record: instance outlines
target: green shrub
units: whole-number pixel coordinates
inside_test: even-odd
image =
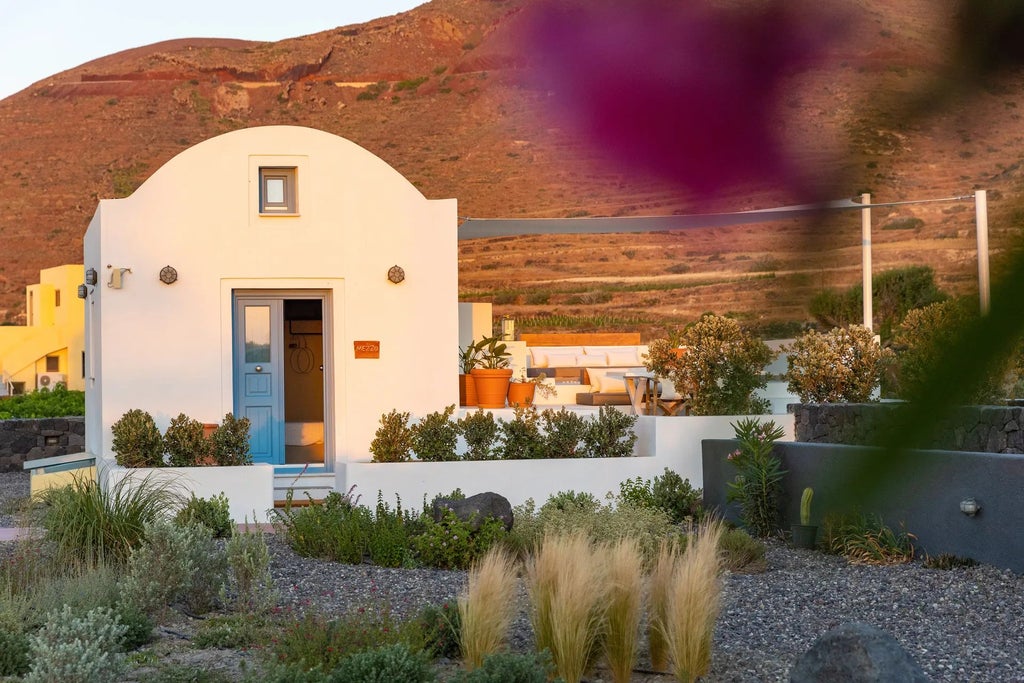
[[[411,652],[408,647],[402,644],[392,645],[357,653],[343,660],[332,676],[332,680],[347,683],[387,683],[398,681],[405,683],[432,683],[437,677],[424,654]]]
[[[126,477],[104,489],[96,481],[80,478],[68,486],[47,490],[41,495],[45,505],[42,522],[48,540],[55,542],[59,561],[68,564],[80,562],[93,566],[102,562],[125,563],[134,547],[143,541],[145,524],[163,517],[167,511],[181,507],[181,496],[174,484],[151,477],[133,480]]]
[[[977,302],[960,297],[933,304],[909,312],[894,333],[891,346],[896,350],[896,367],[895,390],[901,398],[911,398],[918,394],[928,377],[936,371],[944,350],[952,344],[967,326],[977,319]],[[988,376],[978,377],[975,386],[969,387],[960,385],[955,388],[961,395],[964,403],[990,404],[994,399],[1003,397],[1010,391],[1010,384],[1020,371],[1014,372],[1013,366],[1021,356],[1019,347],[1016,356],[997,364]]]
[[[42,625],[41,619],[48,613],[62,609],[66,605],[70,607],[75,616],[81,616],[98,607],[115,607],[120,599],[119,573],[114,566],[102,563],[95,566],[79,565],[59,566],[59,563],[51,567],[47,576],[38,577],[35,584],[28,593],[31,599],[32,613],[27,615],[23,625],[29,629],[36,628]]]
[[[168,606],[179,601],[184,602],[191,611],[198,613],[208,612],[215,606],[224,584],[227,562],[224,552],[217,547],[208,528],[200,525],[177,526],[164,521],[145,524],[145,542],[132,551],[123,585],[126,602],[148,615],[155,616],[165,613]]]
[[[419,613],[413,621],[413,628],[418,632],[420,648],[432,658],[458,659],[461,653],[460,646],[461,618],[456,601],[443,603],[440,607],[433,605],[427,605],[421,609]]]
[[[410,79],[397,82],[394,86],[394,91],[411,90],[416,90],[421,85],[429,79],[425,76],[421,76],[413,79]]]
[[[388,609],[369,606],[357,608],[334,619],[329,619],[314,610],[309,609],[285,624],[278,638],[272,640],[269,648],[274,660],[280,663],[295,665],[307,670],[319,668],[325,671],[335,670],[345,657],[374,648],[399,642],[403,631],[392,619]]]
[[[971,558],[958,556],[954,554],[943,553],[936,556],[927,555],[923,562],[924,566],[928,568],[946,571],[961,568],[976,566],[979,563]]]
[[[592,494],[588,492],[578,492],[571,490],[557,492],[551,495],[541,508],[542,511],[551,509],[562,511],[566,510],[586,512],[593,512],[599,509],[601,505],[600,501]]]
[[[462,521],[450,510],[445,510],[441,519],[438,523],[426,514],[421,520],[423,531],[410,537],[410,544],[419,562],[428,567],[447,569],[466,569],[493,546],[504,538],[506,533],[503,522],[492,517],[485,520],[474,530],[470,523]]]
[[[127,412],[112,425],[112,446],[117,464],[126,467],[158,467],[163,466],[164,441],[150,414],[139,409],[132,409]]]
[[[152,638],[154,623],[145,613],[121,600],[113,608],[120,622],[125,628],[123,643],[125,649],[130,651],[138,648],[150,642]]]
[[[473,413],[468,413],[458,421],[458,428],[466,443],[467,449],[465,455],[465,460],[488,460],[494,457],[492,449],[499,432],[499,427],[491,412],[480,409]]]
[[[210,438],[212,445],[212,453],[215,463],[219,466],[235,466],[252,464],[249,438],[250,420],[245,417],[238,419],[231,413],[227,413],[224,417],[220,426],[215,430]]]
[[[192,644],[198,648],[234,649],[256,647],[261,647],[277,636],[279,629],[277,625],[247,612],[215,616],[211,616],[203,620],[199,625]]]
[[[945,300],[947,296],[936,286],[933,269],[926,266],[912,266],[879,272],[872,280],[874,322],[883,341],[889,340],[895,327],[899,324],[910,310]],[[809,308],[812,315],[820,322],[829,327],[841,327],[863,321],[863,287],[859,283],[842,292],[826,290],[818,294],[812,301]]]
[[[333,679],[321,669],[305,670],[300,666],[292,664],[284,664],[276,662],[271,662],[260,669],[251,672],[243,679],[247,683],[330,683]]]
[[[458,425],[451,419],[456,407],[453,404],[440,411],[428,414],[418,423],[411,428],[412,434],[412,448],[419,460],[436,462],[457,460],[456,449],[459,434]]]
[[[411,450],[413,446],[412,430],[409,426],[410,413],[393,410],[381,416],[380,421],[380,427],[376,430],[374,438],[371,442],[369,449],[373,455],[372,462],[404,462],[409,460]]]
[[[789,391],[797,394],[803,403],[867,402],[872,400],[872,392],[877,388],[893,357],[892,351],[882,348],[875,342],[873,333],[859,324],[840,328],[834,328],[823,335],[811,329],[782,350],[789,353],[786,377]]]
[[[498,451],[500,459],[528,459],[541,458],[545,456],[545,440],[540,428],[539,413],[534,405],[514,408],[514,419],[501,422],[499,426],[500,440]]]
[[[49,613],[43,626],[38,632],[29,636],[32,663],[25,681],[32,683],[88,683],[117,680],[124,669],[124,656],[120,653],[126,628],[119,623],[118,617],[108,608],[95,608],[82,617],[75,617],[70,607],[66,605],[62,610]]]
[[[867,514],[853,514],[844,516],[826,516],[823,538],[824,548],[832,553],[842,555],[853,564],[885,565],[906,563],[914,558],[913,535],[902,530],[898,532],[885,525],[880,516]]]
[[[679,370],[670,376],[677,387],[693,386],[695,390],[691,411],[697,415],[738,415],[763,413],[767,407],[763,399],[759,399],[754,392],[765,387],[764,369],[774,356],[771,350],[761,341],[743,331],[735,320],[706,313],[700,320],[685,329],[681,335],[682,344],[689,348],[679,360]]]
[[[209,528],[215,538],[228,538],[233,534],[234,526],[230,514],[229,501],[223,492],[208,499],[196,497],[192,492],[189,500],[176,516],[176,522],[181,525],[190,524],[196,524]]]
[[[69,391],[62,385],[58,384],[51,389],[42,389],[24,394],[0,399],[0,420],[13,419],[26,419],[52,417],[84,416],[85,412],[84,391]]]
[[[168,464],[177,467],[195,466],[203,463],[210,452],[210,442],[204,435],[203,424],[182,413],[172,419],[164,435],[164,447],[168,456]]]
[[[589,428],[587,421],[579,414],[569,411],[564,407],[557,411],[549,409],[543,411],[541,416],[544,424],[544,445],[545,457],[552,458],[571,458],[583,456],[583,443]]]
[[[598,416],[588,422],[583,438],[584,448],[588,457],[626,457],[631,455],[637,438],[633,428],[638,418],[609,406],[602,406],[599,410]]]
[[[610,505],[566,504],[568,498],[563,498],[560,506],[559,500],[553,497],[537,511],[532,498],[513,509],[514,526],[510,536],[511,545],[525,552],[530,552],[539,546],[545,534],[570,534],[579,530],[596,542],[611,542],[627,537],[636,539],[645,557],[653,558],[664,538],[680,538],[680,529],[672,524],[665,512],[657,508],[645,508],[628,505],[616,507]]]
[[[29,650],[29,638],[20,631],[12,630],[0,625],[0,676],[21,676],[28,673],[30,665]]]
[[[234,598],[235,609],[251,614],[257,614],[267,610],[275,604],[277,599],[270,570],[270,553],[263,533],[257,528],[255,532],[244,531],[234,534],[229,540],[225,548],[227,567],[227,593]]]
[[[541,653],[495,653],[485,658],[481,666],[469,672],[463,671],[457,672],[448,683],[546,683],[554,677],[555,671],[549,650],[545,650]]]
[[[781,467],[781,462],[774,452],[774,443],[784,435],[784,430],[772,421],[761,423],[755,418],[747,418],[732,424],[740,447],[728,456],[737,471],[735,479],[728,483],[727,500],[739,502],[741,510],[740,514],[746,528],[755,535],[764,537],[774,534],[780,527],[780,502],[782,494],[782,481],[785,471]]]
[[[639,476],[620,482],[619,489],[619,493],[616,498],[617,504],[645,508],[652,508],[656,507],[650,480],[646,480]]]
[[[702,489],[693,489],[688,479],[684,479],[674,472],[665,467],[664,474],[655,477],[651,489],[654,506],[666,512],[672,522],[678,524],[688,519],[698,523],[704,519],[703,498]]]
[[[724,530],[719,541],[723,567],[733,572],[741,572],[752,573],[764,571],[767,567],[765,558],[766,548],[761,541],[752,537],[746,532],[741,529]]]

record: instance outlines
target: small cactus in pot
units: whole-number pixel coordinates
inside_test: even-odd
[[[812,487],[806,487],[803,491],[801,498],[800,511],[800,524],[791,526],[793,546],[799,548],[814,549],[816,546],[817,526],[810,524],[811,514],[811,505],[814,493]]]

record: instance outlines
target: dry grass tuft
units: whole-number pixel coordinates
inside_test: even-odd
[[[582,533],[569,535],[546,535],[540,548],[527,565],[527,583],[532,603],[531,618],[538,650],[550,649],[558,675],[567,683],[577,683],[592,664],[597,652],[601,634],[606,602],[604,571],[601,552],[596,552],[590,540]]]
[[[460,645],[464,664],[469,671],[481,666],[485,657],[498,651],[505,645],[511,625],[516,587],[516,572],[513,557],[503,548],[495,546],[469,571],[467,591],[458,598],[458,607],[461,624]]]
[[[673,539],[664,539],[660,546],[651,571],[649,583],[649,600],[650,610],[648,628],[648,641],[652,669],[656,671],[668,671],[668,646],[664,635],[667,612],[668,596],[680,554],[679,544]]]
[[[687,547],[676,563],[667,595],[665,618],[662,624],[675,680],[691,682],[706,674],[710,666],[712,638],[720,607],[721,586],[720,577],[721,563],[718,548],[723,529],[721,522],[711,522],[691,534]]]
[[[604,650],[613,681],[617,683],[629,683],[635,662],[641,616],[643,611],[644,577],[644,561],[638,542],[631,538],[623,538],[606,551],[608,593],[604,645]]]

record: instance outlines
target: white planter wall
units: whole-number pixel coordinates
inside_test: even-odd
[[[273,466],[258,464],[247,466],[215,467],[137,468],[107,467],[104,471],[106,485],[112,486],[127,478],[132,482],[140,482],[151,476],[158,482],[169,481],[181,487],[183,495],[187,498],[190,491],[200,498],[210,498],[223,492],[227,496],[232,520],[239,524],[247,521],[263,523],[268,521],[268,511],[274,507],[273,490]]]
[[[552,494],[562,490],[586,491],[601,499],[609,492],[618,493],[620,481],[639,476],[648,479],[663,474],[665,468],[672,470],[698,488],[703,486],[701,459],[701,440],[731,438],[735,435],[731,424],[743,418],[739,416],[687,417],[654,417],[640,416],[636,428],[638,438],[634,457],[593,459],[511,460],[439,463],[428,462],[382,463],[352,462],[337,470],[337,489],[345,491],[354,484],[364,503],[375,501],[378,490],[391,505],[399,495],[404,507],[419,510],[425,497],[429,502],[436,494],[446,494],[459,487],[466,496],[490,490],[503,495],[515,506],[532,497],[539,506]],[[757,417],[765,421],[773,420],[786,430],[785,440],[793,439],[793,415],[766,415]]]

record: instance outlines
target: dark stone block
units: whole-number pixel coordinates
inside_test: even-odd
[[[445,510],[451,510],[461,520],[469,523],[471,528],[476,531],[487,518],[495,518],[501,520],[507,530],[511,530],[513,522],[513,516],[511,506],[508,500],[499,494],[491,492],[485,492],[463,499],[438,498],[433,504],[432,515],[435,521],[441,521]]]
[[[921,668],[892,636],[870,625],[861,623],[849,623],[840,626],[822,635],[805,654],[799,658],[791,671],[790,683],[822,683],[836,681],[847,683],[880,683],[889,681],[911,683],[925,683],[930,681]]]

